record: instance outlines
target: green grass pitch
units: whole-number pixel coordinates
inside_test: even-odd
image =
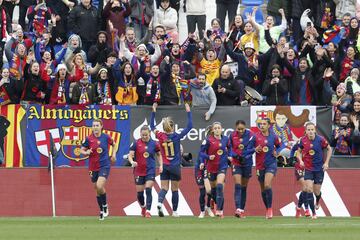
[[[233,240],[240,239],[283,240],[281,239],[291,240],[295,239],[308,240],[314,239],[319,240],[327,240],[360,239],[360,218],[336,218],[328,217],[315,220],[302,218],[298,219],[286,217],[276,217],[271,220],[267,220],[262,217],[248,217],[245,219],[238,219],[234,217],[225,217],[224,219],[210,218],[200,219],[193,217],[186,217],[174,218],[168,217],[162,218],[154,217],[150,219],[146,219],[138,217],[109,217],[104,221],[100,221],[95,217],[63,217],[51,218],[36,217],[32,218],[0,218],[0,239],[8,240],[57,239],[66,240],[95,239],[99,240],[114,239],[158,240],[187,239],[199,240],[203,239],[210,240],[214,239],[218,240],[229,239]]]

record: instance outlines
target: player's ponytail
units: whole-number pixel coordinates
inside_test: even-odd
[[[169,117],[165,117],[167,118],[163,118],[163,129],[166,133],[170,133],[174,131],[174,124],[173,120]]]

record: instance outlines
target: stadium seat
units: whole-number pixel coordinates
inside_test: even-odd
[[[241,3],[241,5],[248,6],[258,6],[263,4],[264,0],[242,0]]]
[[[256,13],[255,17],[255,21],[259,24],[262,24],[264,20],[264,17],[262,12],[260,8],[259,8]],[[246,13],[250,13],[251,14],[253,10],[252,9],[253,7],[251,6],[249,6],[245,8],[242,15],[245,20],[246,18]]]

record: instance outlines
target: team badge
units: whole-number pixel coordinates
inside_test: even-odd
[[[74,155],[78,157],[79,157],[81,153],[80,152],[80,148],[78,147],[74,149]]]
[[[217,152],[218,155],[223,155],[223,150],[221,149],[220,148]]]
[[[311,156],[315,155],[315,151],[312,149],[310,150],[309,151],[309,155],[311,155]]]
[[[149,157],[149,153],[148,152],[144,152],[143,155],[144,158],[148,158]]]
[[[269,148],[266,146],[265,145],[262,149],[264,153],[265,151],[265,153],[269,151]]]
[[[103,151],[103,149],[99,147],[99,148],[96,149],[97,153],[101,154]]]
[[[241,150],[244,149],[244,145],[243,144],[239,144],[238,148]]]

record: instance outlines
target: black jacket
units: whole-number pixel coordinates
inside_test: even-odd
[[[97,32],[99,31],[100,25],[100,21],[98,11],[96,7],[92,6],[88,9],[86,8],[81,4],[80,4],[76,6],[70,11],[68,18],[68,30],[74,33],[79,35],[81,37],[82,41],[96,41]]]
[[[228,79],[222,79],[221,77],[215,80],[212,86],[216,95],[217,99],[217,105],[238,105],[239,101],[240,93],[240,87],[239,83],[235,80],[232,73]],[[226,90],[225,93],[220,93],[218,92],[218,88],[222,88],[223,86]]]
[[[263,85],[262,95],[266,96],[266,102],[265,100],[266,105],[284,105],[285,101],[285,96],[288,91],[287,84],[286,80],[281,76],[279,78],[279,83],[271,85],[270,83],[272,79],[270,75],[265,81]]]

